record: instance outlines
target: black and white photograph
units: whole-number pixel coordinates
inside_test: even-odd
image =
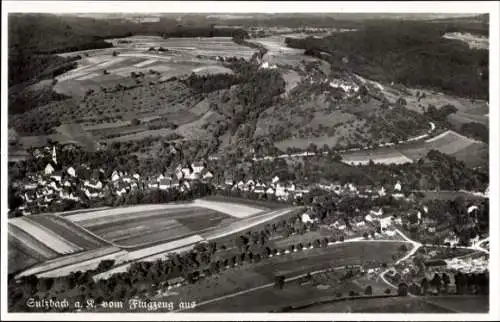
[[[498,194],[498,152],[489,146],[498,147],[498,2],[379,2],[364,3],[308,2],[30,1],[8,1],[2,4],[2,153],[1,252],[2,320],[17,319],[142,319],[269,319],[302,317],[306,319],[408,319],[425,314],[437,319],[498,319],[498,277],[489,274],[498,271],[498,202],[489,196]]]

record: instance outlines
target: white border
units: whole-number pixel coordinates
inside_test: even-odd
[[[168,13],[237,13],[318,12],[364,12],[393,13],[409,12],[418,13],[490,13],[490,146],[498,147],[499,132],[500,116],[498,108],[500,103],[498,91],[500,87],[498,75],[499,69],[499,2],[457,2],[306,2],[237,2],[191,1],[187,2],[135,1],[2,1],[2,45],[1,132],[1,223],[2,233],[0,241],[1,249],[1,263],[2,273],[6,272],[7,236],[7,223],[6,219],[7,203],[7,100],[7,13],[13,12],[75,13],[94,12],[153,13],[157,12]],[[70,320],[87,321],[91,319],[108,320],[191,320],[195,321],[220,320],[358,320],[439,320],[459,321],[464,320],[498,320],[500,316],[500,309],[498,305],[499,295],[499,257],[492,255],[498,253],[500,235],[496,229],[500,227],[498,198],[490,198],[490,246],[491,250],[490,275],[490,314],[352,314],[332,313],[304,314],[300,313],[280,314],[211,314],[207,313],[117,314],[113,313],[93,314],[7,314],[7,274],[2,274],[0,281],[1,291],[1,320],[51,320],[66,321]],[[490,196],[500,196],[498,164],[499,158],[499,148],[490,149]]]

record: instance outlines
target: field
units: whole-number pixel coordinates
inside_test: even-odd
[[[57,77],[58,83],[55,88],[57,92],[73,95],[80,95],[82,90],[79,85],[89,89],[106,82],[114,82],[129,76],[132,72],[139,73],[148,73],[150,69],[159,72],[164,79],[175,76],[189,75],[193,72],[203,75],[219,73],[233,73],[229,69],[220,65],[216,60],[216,56],[227,57],[242,57],[248,59],[252,56],[255,50],[245,46],[235,44],[231,38],[220,37],[208,38],[174,38],[164,39],[157,37],[134,36],[124,39],[131,42],[118,44],[118,39],[107,40],[114,44],[115,48],[60,54],[64,56],[80,54],[84,56],[78,63],[79,67]],[[157,51],[161,46],[166,51]],[[115,56],[113,52],[120,53]],[[103,75],[106,69],[107,75]]]
[[[205,208],[186,206],[180,209],[172,209],[145,211],[101,217],[90,217],[90,219],[79,221],[79,224],[96,234],[118,246],[128,248],[142,247],[147,245],[170,241],[191,235],[197,232],[203,231],[218,225],[230,217],[226,214]]]
[[[419,298],[413,297],[390,297],[386,298],[362,299],[343,301],[337,301],[325,304],[319,304],[292,311],[298,313],[328,313],[332,312],[341,313],[454,313],[452,311],[428,302],[423,301]]]
[[[456,157],[459,161],[463,161],[470,165],[476,165],[481,163],[484,157],[481,153],[487,151],[487,145],[481,142],[470,139],[459,134],[453,131],[447,131],[428,140],[401,145],[394,147],[385,147],[372,150],[365,150],[353,152],[349,152],[342,154],[343,160],[348,163],[367,164],[371,158],[376,163],[407,163],[414,162],[423,157],[432,149],[437,150],[443,153]],[[474,151],[478,153],[470,154]]]
[[[97,249],[106,245],[107,242],[87,232],[82,228],[63,218],[53,215],[40,215],[36,216],[16,218],[9,220],[9,272],[16,272],[41,262],[64,255],[78,253],[83,251]]]
[[[46,276],[56,276],[68,274],[72,271],[94,269],[102,259],[114,259],[116,268],[105,274],[126,269],[130,263],[138,260],[153,261],[164,257],[171,252],[186,251],[199,242],[205,240],[230,238],[232,234],[241,232],[288,215],[296,208],[288,208],[268,212],[266,208],[229,202],[198,200],[192,203],[144,205],[116,208],[103,208],[92,211],[62,213],[57,215],[52,214],[10,219],[9,224],[9,271],[13,273],[32,267],[28,272]]]
[[[255,208],[266,210],[273,210],[285,208],[289,205],[277,202],[246,199],[247,198],[230,197],[217,195],[213,195],[204,198],[201,200],[213,201],[226,202],[237,203],[241,205],[246,205]]]
[[[219,276],[213,276],[205,279],[198,284],[184,286],[175,290],[179,294],[175,295],[183,298],[191,298],[198,303],[252,288],[266,288],[261,291],[247,292],[232,298],[214,302],[207,307],[209,311],[224,311],[231,307],[231,302],[240,303],[248,302],[248,309],[261,311],[257,305],[266,305],[262,301],[265,292],[265,299],[272,292],[271,288],[276,274],[283,274],[287,279],[313,271],[348,265],[355,265],[374,260],[384,261],[388,263],[392,261],[392,255],[397,254],[402,242],[382,242],[380,243],[340,243],[324,248],[318,248],[296,253],[277,256],[259,263],[245,264],[237,268],[222,272]],[[309,299],[307,292],[301,293],[301,287],[294,292],[296,302]],[[344,286],[344,294],[348,289],[359,290],[359,286]],[[196,311],[204,311],[204,307],[200,306]]]

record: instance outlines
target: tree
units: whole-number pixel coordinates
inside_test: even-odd
[[[115,51],[113,51],[112,53],[112,57],[113,56],[115,57],[119,55],[119,52]]]
[[[408,294],[408,285],[405,283],[400,283],[398,286],[398,296],[407,296]]]
[[[424,277],[421,282],[420,284],[422,291],[423,295],[426,295],[428,291],[429,287],[429,283],[427,279],[427,278]]]
[[[441,276],[437,273],[435,273],[433,278],[430,282],[430,285],[439,293],[441,289]]]
[[[363,233],[363,238],[366,239],[368,239],[369,238],[369,234],[366,232]]]
[[[140,124],[140,120],[139,120],[135,118],[130,121],[131,125],[136,126]]]
[[[450,283],[450,279],[448,275],[444,271],[442,274],[442,280],[444,287],[444,291],[447,292],[448,292],[448,288]]]
[[[275,276],[275,285],[274,283],[275,288],[282,289],[283,289],[285,282],[285,277],[280,275],[281,276]]]
[[[372,295],[372,287],[373,286],[369,285],[365,288],[364,294],[367,295]]]
[[[392,289],[388,288],[383,292],[388,295],[391,294],[391,290]]]

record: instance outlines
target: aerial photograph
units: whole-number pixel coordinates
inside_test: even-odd
[[[6,253],[1,252],[8,313],[17,313],[490,313],[489,85],[490,13],[351,13],[325,12],[265,13],[129,12],[59,13],[54,6],[54,13],[8,13],[8,70],[2,71],[8,84],[7,128],[1,130],[7,144],[5,202],[2,206]]]

